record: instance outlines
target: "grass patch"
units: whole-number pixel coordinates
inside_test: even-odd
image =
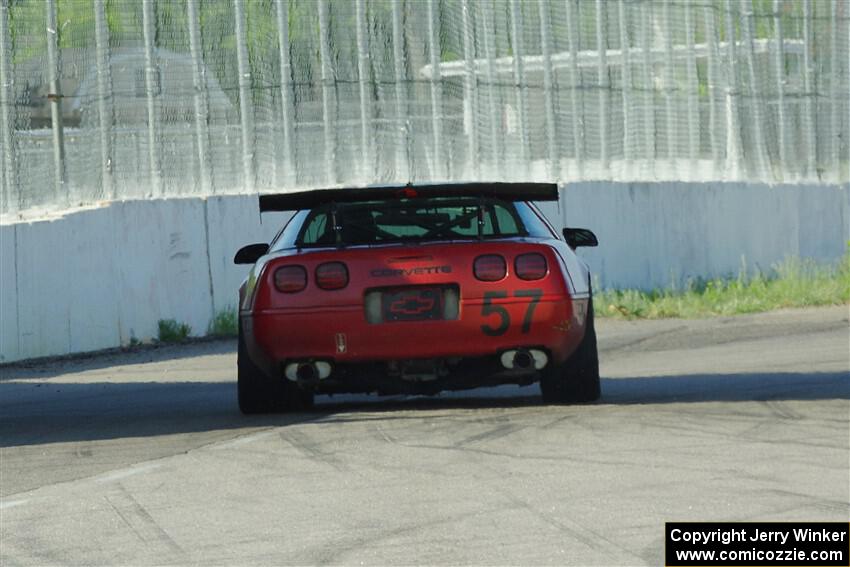
[[[173,319],[162,319],[158,321],[158,341],[162,343],[171,343],[184,341],[188,337],[191,332],[191,326],[185,323],[179,323]]]
[[[210,323],[208,335],[216,337],[233,337],[237,336],[237,312],[235,307],[230,306],[218,312],[217,312]]]
[[[761,312],[784,308],[847,304],[850,300],[850,252],[835,265],[823,265],[813,261],[790,258],[776,265],[767,273],[759,272],[751,276],[743,268],[737,277],[690,281],[684,289],[655,290],[647,292],[636,290],[605,290],[594,295],[595,312],[600,316],[624,319],[691,318]]]

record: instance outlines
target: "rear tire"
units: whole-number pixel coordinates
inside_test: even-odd
[[[585,334],[583,339],[574,353],[562,364],[553,366],[544,370],[540,384],[544,403],[573,403],[590,402],[598,400],[601,394],[597,343],[594,324],[593,302],[590,298],[588,304]]]
[[[237,367],[237,395],[240,411],[244,414],[278,413],[288,411],[297,411],[311,408],[313,404],[313,394],[300,388],[282,377],[270,378],[252,361],[247,352],[240,321],[238,336]]]

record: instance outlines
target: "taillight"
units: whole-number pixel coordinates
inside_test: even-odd
[[[307,284],[307,271],[303,266],[297,265],[279,267],[274,274],[274,285],[277,290],[284,293],[293,293],[301,291],[305,289]]]
[[[507,273],[507,267],[505,259],[500,255],[483,255],[476,258],[474,262],[474,274],[476,278],[482,281],[498,281],[504,278]]]
[[[548,268],[546,259],[542,254],[536,253],[528,253],[517,256],[514,264],[516,276],[524,280],[535,280],[542,279],[547,274]]]
[[[316,268],[315,275],[316,283],[320,289],[329,290],[334,290],[341,289],[347,286],[349,282],[349,276],[347,268],[345,264],[341,262],[328,262],[320,265]]]

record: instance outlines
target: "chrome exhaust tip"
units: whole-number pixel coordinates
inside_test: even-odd
[[[513,369],[513,362],[517,352],[516,350],[507,350],[502,353],[500,357],[500,361],[502,365],[505,369]]]
[[[512,370],[540,370],[546,367],[548,363],[548,355],[543,351],[539,349],[512,349],[503,352],[500,357],[500,362],[505,369]]]
[[[293,362],[286,365],[284,372],[286,378],[291,381],[296,382],[312,382],[317,380],[323,380],[329,377],[332,371],[332,367],[330,363],[325,361],[317,361],[315,362]]]
[[[540,370],[544,368],[548,363],[548,355],[544,351],[537,349],[531,349],[529,353],[533,360],[533,365],[536,370]]]
[[[529,352],[524,350],[518,350],[514,356],[512,362],[513,368],[525,370],[531,368],[534,362],[533,358]]]

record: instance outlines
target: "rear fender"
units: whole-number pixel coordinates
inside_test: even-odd
[[[561,262],[562,268],[567,275],[571,286],[571,295],[575,298],[586,298],[590,297],[590,273],[588,264],[573,251],[566,242],[558,241],[552,244]]]

